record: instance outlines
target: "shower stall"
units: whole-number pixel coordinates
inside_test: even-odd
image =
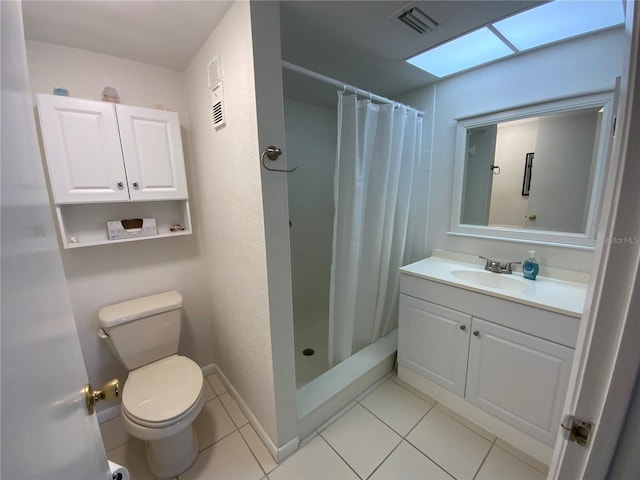
[[[424,242],[414,242],[417,228],[426,234],[426,196],[422,163],[422,112],[283,61],[285,129],[287,164],[298,168],[287,176],[292,276],[298,418],[310,429],[327,414],[392,369],[397,345],[397,319],[399,280],[398,269],[424,251]]]

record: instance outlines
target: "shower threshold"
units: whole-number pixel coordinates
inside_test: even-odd
[[[304,438],[359,395],[394,368],[395,356],[397,349],[397,329],[373,344],[368,346],[308,383],[299,388],[296,393],[298,420],[298,432],[299,438]]]

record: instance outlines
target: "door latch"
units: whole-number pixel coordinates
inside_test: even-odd
[[[576,417],[573,415],[566,415],[560,425],[565,430],[569,431],[569,441],[575,442],[584,447],[587,447],[590,441],[592,431],[594,426],[592,422]]]
[[[119,379],[114,379],[104,384],[99,390],[93,390],[89,383],[84,386],[83,391],[87,411],[89,415],[93,414],[95,410],[95,404],[101,400],[113,401],[119,399],[121,393]]]

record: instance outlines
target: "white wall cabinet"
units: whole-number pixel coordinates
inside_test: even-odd
[[[470,403],[532,437],[548,445],[553,445],[559,425],[574,349],[512,328],[508,321],[503,322],[499,309],[495,310],[496,322],[474,316],[474,302],[464,301],[474,297],[464,297],[466,291],[453,287],[443,287],[455,292],[464,292],[459,304],[440,305],[402,293],[400,299],[398,361],[400,365],[462,397]],[[412,278],[409,291],[422,281]],[[423,281],[425,292],[435,282]],[[540,309],[538,315],[542,317],[548,313]],[[439,301],[446,299],[446,295],[440,297]],[[461,312],[451,306],[466,310]],[[522,312],[525,317],[532,312]]]
[[[65,248],[189,234],[191,230],[186,177],[178,113],[53,95],[38,94],[37,99],[40,127],[52,197],[56,206],[61,236]],[[158,236],[109,241],[106,229],[106,221],[142,217],[154,217],[158,226]],[[186,229],[176,232],[169,231],[172,224],[182,224]]]

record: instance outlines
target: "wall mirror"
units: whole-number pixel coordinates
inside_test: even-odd
[[[453,197],[450,234],[486,237],[569,246],[593,250],[595,243],[595,233],[600,200],[603,187],[613,119],[613,91],[562,99],[479,116],[458,119]]]

